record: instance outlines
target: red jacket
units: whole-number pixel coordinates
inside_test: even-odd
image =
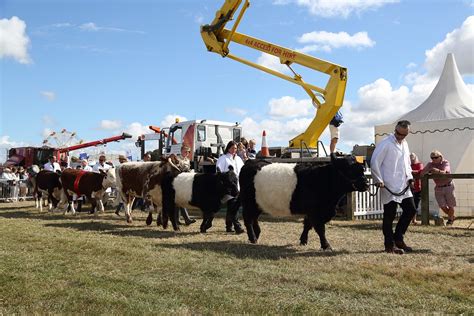
[[[424,167],[423,163],[419,162],[418,163],[414,163],[412,165],[411,163],[412,173],[414,177],[414,192],[420,192],[421,190],[421,178],[420,180],[421,172]]]

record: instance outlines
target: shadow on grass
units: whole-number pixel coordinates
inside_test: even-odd
[[[305,249],[304,251],[294,248],[294,245],[277,246],[225,241],[208,241],[204,242],[200,242],[177,244],[164,244],[156,245],[156,247],[165,248],[193,250],[198,251],[211,251],[217,253],[221,253],[233,256],[240,259],[244,259],[248,258],[266,260],[276,260],[300,257],[330,257],[350,253],[344,250],[331,252],[327,251]]]
[[[85,221],[83,222],[53,223],[47,224],[44,227],[52,227],[73,229],[79,231],[84,231],[97,232],[110,235],[124,237],[160,238],[169,238],[176,237],[178,233],[181,236],[186,236],[200,234],[196,232],[175,232],[171,230],[150,230],[145,227],[139,228],[125,224],[116,224],[100,221]]]

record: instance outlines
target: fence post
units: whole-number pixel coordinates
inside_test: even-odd
[[[429,225],[429,179],[428,174],[425,174],[421,179],[421,189],[422,187],[421,196],[421,217],[422,225]]]
[[[356,206],[355,199],[355,192],[351,192],[346,194],[347,205],[346,206],[346,219],[351,221],[354,220],[354,215]]]

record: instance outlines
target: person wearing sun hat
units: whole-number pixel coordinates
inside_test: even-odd
[[[456,206],[455,188],[453,180],[449,178],[438,178],[433,180],[435,183],[435,197],[439,206],[442,210],[442,211],[448,215],[448,220],[446,225],[452,225],[455,219],[454,215],[455,211],[454,207]],[[433,150],[430,155],[431,161],[427,163],[427,164],[421,173],[422,175],[427,174],[447,174],[451,173],[450,168],[450,164],[448,160],[444,159],[442,153],[438,150]]]

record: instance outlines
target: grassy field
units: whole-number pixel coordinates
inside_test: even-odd
[[[298,245],[302,224],[300,219],[280,221],[264,217],[262,223],[262,234],[258,245],[248,244],[246,235],[226,234],[222,217],[217,218],[208,234],[200,234],[198,223],[182,228],[181,232],[164,231],[156,226],[145,227],[146,213],[134,211],[135,222],[130,226],[110,210],[96,218],[90,215],[65,216],[59,213],[37,213],[31,201],[15,204],[0,204],[0,315],[41,313],[66,314],[163,314],[167,313],[190,314],[350,314],[425,313],[474,314],[474,229],[468,227],[472,220],[457,220],[453,228],[435,227],[410,227],[405,240],[416,249],[413,254],[397,255],[383,253],[383,242],[380,221],[334,221],[327,225],[327,236],[335,251],[331,253],[318,251],[319,241],[315,233],[311,232],[309,245],[304,247]]]

